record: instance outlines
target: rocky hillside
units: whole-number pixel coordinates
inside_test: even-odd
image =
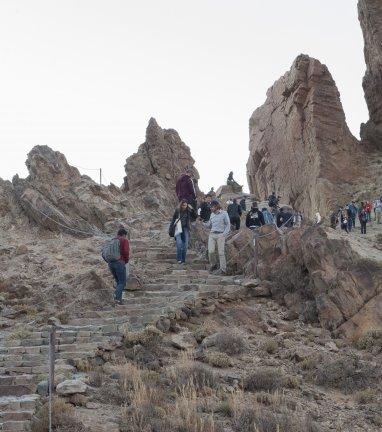
[[[317,210],[326,215],[331,207],[344,199],[351,190],[350,182],[362,174],[359,145],[357,141],[348,129],[338,90],[332,77],[326,66],[317,60],[301,54],[294,62],[290,70],[268,90],[266,102],[252,114],[249,125],[250,137],[250,155],[247,165],[248,181],[251,192],[261,198],[266,198],[273,191],[282,196],[283,201],[302,211],[310,218]]]
[[[364,54],[367,67],[363,82],[363,86],[366,100],[369,111],[370,120],[361,126],[361,136],[364,141],[370,142],[379,149],[382,149],[382,3],[378,0],[359,0],[358,4],[359,18],[365,42]]]

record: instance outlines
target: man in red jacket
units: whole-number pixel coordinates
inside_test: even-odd
[[[186,172],[179,177],[176,183],[176,193],[180,203],[183,199],[188,201],[187,202],[193,206],[196,211],[196,194],[194,182],[192,178],[192,170],[187,168]]]
[[[114,295],[114,299],[117,304],[123,304],[122,295],[124,289],[126,285],[127,276],[128,276],[126,267],[127,267],[129,260],[129,242],[127,238],[127,231],[123,228],[118,230],[117,237],[120,243],[120,259],[116,261],[109,262],[109,268],[116,282],[115,292]]]

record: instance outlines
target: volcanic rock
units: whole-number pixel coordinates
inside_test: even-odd
[[[147,208],[157,208],[161,205],[163,209],[168,211],[168,207],[172,208],[176,204],[175,187],[177,179],[187,168],[193,170],[193,175],[196,181],[199,179],[199,175],[194,165],[195,162],[191,155],[190,150],[181,139],[176,131],[172,129],[162,129],[158,124],[154,118],[151,118],[146,131],[146,139],[144,143],[139,146],[138,151],[127,159],[125,167],[126,175],[124,182],[124,190],[134,192],[144,191],[145,197],[145,204]]]
[[[368,141],[375,145],[382,150],[382,2],[379,0],[359,0],[358,5],[359,18],[364,38],[364,54],[367,67],[366,73],[363,80],[363,86],[366,100],[369,112],[370,120],[365,124],[361,124],[361,139]]]
[[[115,188],[109,188],[105,186],[100,186],[87,176],[81,176],[77,169],[69,165],[64,155],[45,146],[35,146],[29,154],[26,163],[30,175],[25,179],[21,179],[16,175],[13,180],[13,186],[18,202],[30,219],[36,222],[39,226],[52,231],[62,231],[75,235],[79,235],[96,232],[100,229],[104,228],[106,223],[125,216],[128,208],[127,204],[123,200],[122,193]]]
[[[371,254],[367,247],[351,239],[346,240],[334,230],[320,226],[314,226],[289,232],[283,236],[274,237],[273,240],[261,240],[259,247],[264,253],[260,255],[258,268],[262,278],[271,282],[269,286],[274,298],[299,314],[302,319],[309,322],[318,322],[327,330],[335,330],[349,337],[361,334],[368,330],[382,326],[382,316],[379,312],[382,298],[382,272],[381,259]]]
[[[261,198],[265,198],[273,191],[282,196],[283,202],[287,203],[311,217],[318,211],[322,214],[326,215],[333,205],[342,202],[342,197],[348,198],[350,188],[348,183],[359,175],[360,164],[355,162],[357,158],[357,141],[347,127],[339,93],[334,81],[326,66],[306,55],[300,55],[295,60],[290,70],[268,90],[266,102],[253,113],[249,123],[250,135],[250,154],[247,166],[248,180],[251,192]]]

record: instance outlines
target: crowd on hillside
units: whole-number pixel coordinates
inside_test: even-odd
[[[176,257],[179,265],[184,265],[186,261],[192,223],[199,223],[209,230],[208,243],[208,253],[210,265],[210,271],[216,274],[226,274],[227,266],[225,251],[226,238],[231,231],[239,230],[244,219],[246,228],[257,232],[263,225],[273,225],[275,230],[286,229],[300,225],[304,215],[288,206],[279,207],[280,197],[273,192],[268,198],[267,204],[260,207],[256,201],[252,202],[248,210],[245,196],[229,199],[226,203],[226,210],[217,199],[213,188],[202,198],[201,202],[197,203],[197,194],[191,169],[179,177],[176,184],[176,194],[180,203],[175,210],[169,226],[169,235],[175,239],[176,247]],[[382,197],[373,202],[368,201],[357,204],[352,201],[331,214],[330,223],[332,228],[336,229],[338,225],[349,234],[355,229],[358,219],[362,234],[366,234],[366,227],[372,220],[372,212],[377,223],[381,223],[382,217]],[[122,304],[122,295],[128,275],[129,251],[129,244],[126,230],[122,228],[118,231],[117,237],[106,243],[101,254],[107,263],[116,283],[115,288],[114,299],[117,304]],[[234,180],[232,171],[227,180],[227,185],[240,188]],[[315,224],[322,223],[321,215],[317,212],[314,219]],[[217,249],[217,258],[215,253]]]
[[[347,233],[351,233],[356,227],[358,220],[362,234],[366,234],[367,224],[371,224],[373,218],[379,225],[382,220],[382,196],[373,201],[364,201],[357,204],[354,200],[344,206],[333,212],[330,217],[330,225],[334,230],[338,226]]]

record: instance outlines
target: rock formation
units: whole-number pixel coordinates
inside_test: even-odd
[[[124,189],[128,191],[145,191],[144,198],[148,207],[158,207],[162,205],[164,209],[172,208],[176,202],[175,189],[176,179],[188,168],[192,169],[195,180],[199,180],[199,175],[194,165],[195,162],[191,155],[190,150],[180,138],[178,133],[172,129],[162,129],[158,124],[154,118],[151,118],[146,131],[146,139],[144,143],[139,146],[138,151],[127,159],[125,167],[126,175],[124,183]]]
[[[268,90],[266,102],[252,114],[249,125],[250,135],[250,154],[247,166],[248,180],[251,192],[261,198],[268,196],[273,190],[282,197],[283,201],[304,212],[306,216],[312,216],[317,210],[326,215],[332,206],[342,202],[342,198],[349,199],[349,183],[358,175],[357,142],[347,127],[339,93],[333,79],[326,66],[317,60],[301,54],[294,62],[290,70]]]
[[[367,67],[366,73],[363,80],[363,86],[366,100],[369,111],[370,120],[361,126],[361,138],[374,144],[377,148],[382,149],[382,2],[379,0],[359,0],[358,4],[359,18],[365,42],[364,54]]]
[[[89,232],[94,232],[98,229],[104,229],[108,223],[118,218],[126,217],[128,207],[119,189],[115,187],[100,186],[87,176],[82,176],[77,169],[68,164],[64,155],[45,146],[35,146],[29,154],[26,163],[30,175],[25,179],[21,179],[16,175],[13,180],[13,190],[19,204],[30,219],[40,226],[53,231],[65,231],[69,233],[82,235],[80,231]]]
[[[372,253],[368,245],[355,239],[346,240],[332,229],[314,226],[292,231],[281,237],[275,232],[272,237],[265,237],[259,241],[259,262],[257,268],[258,274],[262,280],[270,281],[272,295],[292,312],[309,322],[318,322],[325,328],[339,332],[349,337],[360,336],[369,330],[382,327],[381,305],[382,301],[382,253],[374,249]]]

